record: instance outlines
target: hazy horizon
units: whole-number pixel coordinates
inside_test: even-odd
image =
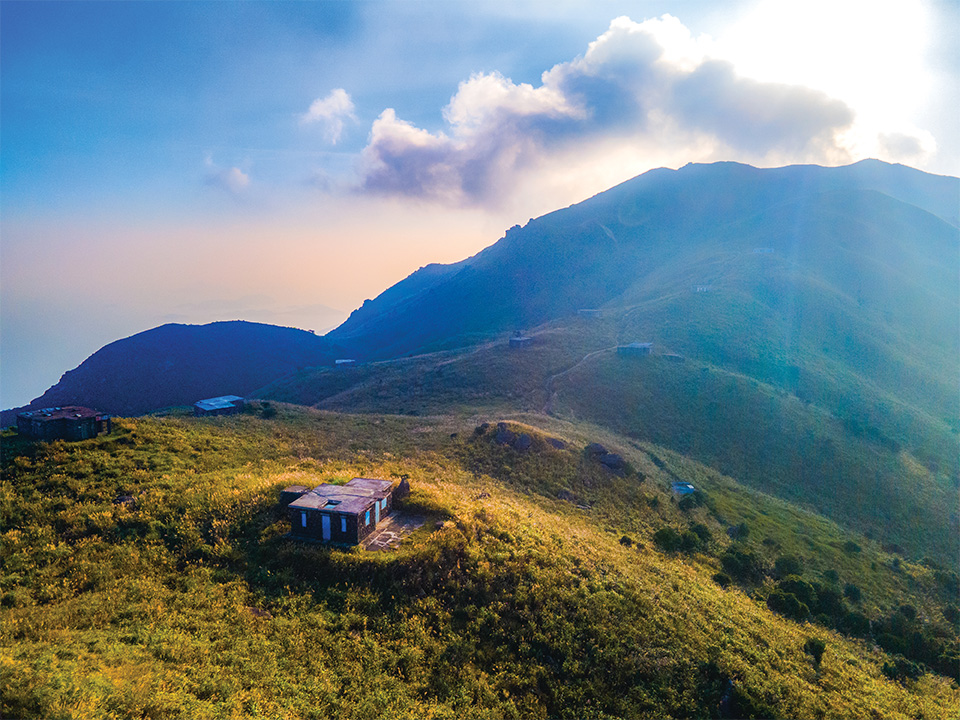
[[[427,263],[458,261],[495,242],[509,226],[581,200],[652,168],[731,159],[765,167],[802,162],[839,166],[871,156],[941,174],[960,175],[958,52],[953,34],[960,11],[948,2],[714,3],[666,2],[580,4],[222,3],[3,3],[0,7],[0,131],[2,135],[0,282],[0,407],[25,405],[104,344],[168,322],[200,323],[240,319],[326,331],[363,302]]]

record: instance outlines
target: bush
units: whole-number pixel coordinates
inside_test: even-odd
[[[700,537],[695,533],[690,530],[686,530],[680,535],[678,548],[680,551],[689,553],[697,551],[701,545]]]
[[[758,583],[762,581],[764,574],[762,563],[751,551],[739,549],[729,549],[721,558],[722,567],[731,576],[742,582]]]
[[[625,535],[624,534],[619,541],[622,546],[627,547],[632,546],[633,542],[631,538]]]
[[[663,551],[668,552],[676,551],[680,544],[680,535],[675,529],[668,527],[663,527],[654,534],[653,539],[654,544]]]
[[[808,582],[795,575],[791,575],[777,584],[777,588],[785,593],[793,595],[802,603],[811,608],[817,607],[818,597],[812,585]]]
[[[843,595],[853,603],[859,603],[861,599],[861,589],[856,585],[848,582],[844,587]]]
[[[705,525],[701,523],[695,523],[689,528],[700,540],[704,544],[709,543],[712,538],[709,528]]]
[[[857,612],[848,612],[842,619],[839,624],[840,629],[850,635],[858,637],[865,637],[869,636],[871,628],[869,619],[861,613]]]
[[[772,610],[787,617],[800,621],[806,619],[809,615],[809,606],[799,601],[795,595],[776,589],[767,597],[767,606]]]
[[[822,656],[825,650],[825,644],[822,640],[815,638],[809,638],[804,645],[804,652],[813,657],[815,665],[819,666],[821,662]]]
[[[833,569],[827,569],[823,574],[824,579],[829,582],[835,584],[839,583],[840,578],[838,572]]]
[[[844,550],[849,553],[860,553],[862,550],[861,546],[852,540],[848,540],[844,545]]]
[[[882,672],[890,679],[901,681],[908,679],[917,680],[923,673],[922,667],[901,657],[895,659],[893,663],[885,663],[882,668]]]
[[[730,585],[732,581],[731,577],[725,573],[719,572],[712,576],[712,579],[719,585],[724,588]]]
[[[680,509],[684,511],[703,506],[707,501],[706,496],[701,490],[695,490],[693,493],[686,495],[679,501],[678,506]]]
[[[775,562],[774,567],[776,576],[782,578],[792,575],[797,576],[801,575],[803,571],[803,565],[801,560],[795,556],[789,555],[779,557]]]

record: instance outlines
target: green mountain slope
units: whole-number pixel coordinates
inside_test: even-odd
[[[330,336],[381,357],[410,351],[416,357],[372,363],[344,374],[307,369],[258,390],[262,397],[349,411],[431,413],[480,408],[537,411],[593,422],[688,455],[744,482],[819,511],[848,526],[923,555],[957,557],[960,525],[955,499],[960,483],[960,235],[949,199],[959,181],[869,161],[845,168],[798,167],[762,170],[730,163],[651,172],[577,205],[511,230],[503,240],[445,274],[435,269],[371,313],[355,317]],[[613,347],[635,341],[654,342],[654,355],[682,354],[686,363],[628,363],[614,355]],[[520,356],[505,347],[505,334],[523,323],[536,342]],[[578,317],[573,313],[581,307],[603,308],[603,319]]]
[[[8,433],[2,447],[2,604],[0,619],[0,713],[17,717],[420,717],[954,717],[960,702],[956,681],[853,636],[839,614],[802,623],[770,609],[787,588],[811,587],[848,615],[875,618],[893,641],[913,628],[930,647],[948,653],[957,636],[943,570],[902,561],[861,536],[755,491],[657,446],[632,441],[592,426],[534,417],[506,426],[532,439],[526,452],[496,442],[496,430],[467,419],[340,415],[281,406],[278,417],[121,419],[113,435],[79,443],[30,444]],[[345,479],[356,474],[410,478],[413,490],[405,511],[423,514],[428,522],[393,553],[338,550],[289,542],[275,501],[286,484]],[[616,474],[583,452],[585,444],[599,439],[629,463]],[[756,559],[757,577],[717,581],[732,556]],[[700,486],[702,504],[676,504],[668,487],[678,477]],[[661,540],[668,528],[691,545],[668,551]],[[860,590],[857,601],[829,589],[847,584]],[[132,504],[113,502],[120,494],[135,496]],[[566,441],[558,450],[547,438]]]

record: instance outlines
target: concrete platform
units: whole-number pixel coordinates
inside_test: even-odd
[[[362,541],[362,546],[368,551],[378,551],[397,548],[403,539],[425,523],[424,516],[410,515],[402,513],[394,513],[379,525],[377,529]]]

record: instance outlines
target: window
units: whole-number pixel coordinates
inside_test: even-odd
[[[384,510],[386,509],[387,499],[385,498],[381,500],[381,509]]]
[[[347,521],[345,517],[341,517],[341,530],[342,534],[347,532]]]
[[[301,513],[301,523],[302,527],[306,528],[307,526],[307,513],[303,511]]]
[[[368,525],[370,524],[370,511],[368,510],[366,511],[365,520],[365,524]]]

